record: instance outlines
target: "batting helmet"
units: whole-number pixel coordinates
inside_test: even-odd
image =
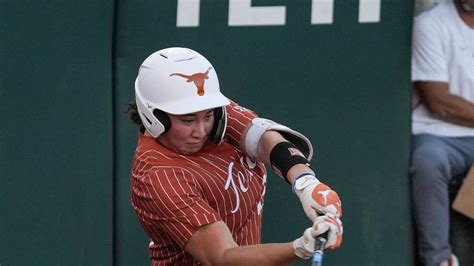
[[[139,70],[135,83],[135,95],[137,106],[142,123],[149,134],[155,138],[167,131],[172,126],[167,113],[177,115],[187,114],[214,108],[215,123],[210,135],[211,140],[215,143],[219,143],[222,139],[227,121],[225,108],[230,102],[220,91],[218,77],[210,62],[200,54],[188,48],[173,47],[157,51],[144,60]]]

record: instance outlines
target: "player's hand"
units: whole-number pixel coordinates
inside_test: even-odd
[[[316,218],[313,224],[313,226],[305,230],[303,236],[297,239],[293,242],[294,254],[300,258],[307,259],[314,255],[316,251],[315,247],[316,237],[326,232],[328,232],[326,245],[325,249],[330,250],[337,248],[341,245],[342,240],[343,228],[342,223],[340,219],[330,214],[326,214],[328,215],[323,215]]]
[[[298,178],[294,183],[293,186],[295,193],[299,198],[307,217],[314,222],[319,213],[325,214],[329,213],[337,217],[341,217],[342,215],[341,202],[337,193],[326,185],[322,183],[314,176],[310,174],[308,174]]]

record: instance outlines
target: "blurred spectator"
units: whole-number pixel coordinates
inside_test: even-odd
[[[412,79],[414,86],[414,98],[412,131],[413,135],[412,162],[411,166],[413,203],[418,245],[417,244],[419,258],[424,265],[457,265],[457,258],[452,253],[449,241],[449,207],[448,184],[453,177],[466,173],[474,161],[474,0],[445,0],[432,8],[417,15],[414,19],[412,57]]]

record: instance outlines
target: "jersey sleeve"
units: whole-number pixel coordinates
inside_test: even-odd
[[[201,226],[221,220],[220,216],[217,213],[204,199],[201,193],[198,182],[193,178],[192,174],[181,168],[165,168],[159,170],[153,171],[141,179],[135,179],[132,188],[132,204],[145,230],[154,240],[165,237],[171,237],[179,246],[183,247],[190,238]],[[160,230],[166,232],[166,236],[159,233]]]
[[[225,136],[224,135],[225,140],[234,146],[239,148],[239,141],[244,133],[245,129],[251,122],[254,118],[258,117],[255,112],[239,105],[235,102],[229,99],[231,103],[226,107],[227,115],[227,124]]]

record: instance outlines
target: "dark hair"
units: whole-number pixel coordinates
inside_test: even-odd
[[[141,120],[137,106],[135,101],[131,101],[128,105],[127,109],[127,113],[131,121],[138,126],[141,132],[144,133],[145,129]]]

